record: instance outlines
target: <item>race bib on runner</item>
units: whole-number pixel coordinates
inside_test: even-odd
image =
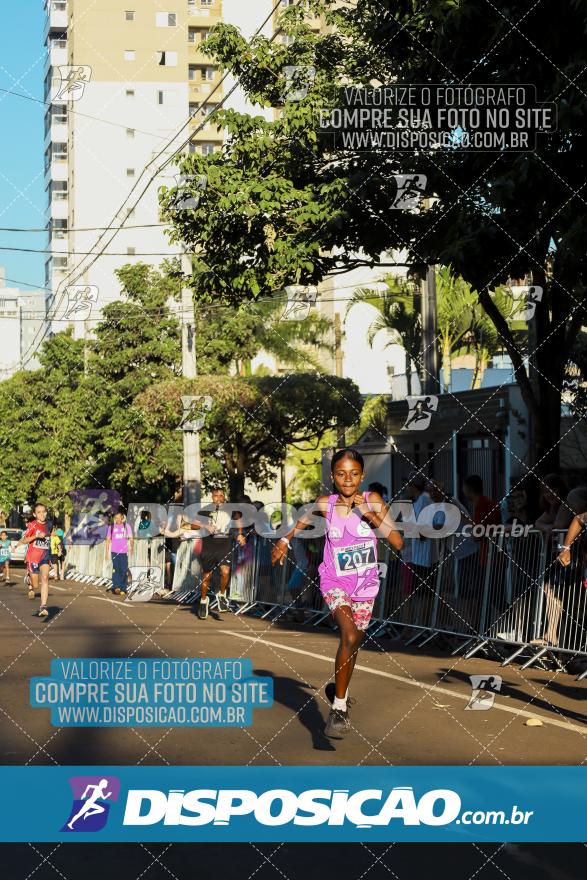
[[[374,545],[370,540],[362,543],[357,543],[344,547],[334,548],[334,559],[337,575],[341,576],[353,574],[361,574],[370,569],[377,566],[377,562]]]

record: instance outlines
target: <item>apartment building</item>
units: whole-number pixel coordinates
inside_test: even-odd
[[[46,0],[45,172],[49,258],[46,263],[46,285],[53,292],[52,329],[56,331],[72,323],[77,338],[90,334],[104,305],[118,298],[121,286],[114,272],[125,264],[140,261],[156,264],[181,249],[170,245],[160,218],[157,191],[161,185],[173,185],[177,171],[171,164],[154,179],[138,199],[155,169],[189,138],[191,142],[182,149],[208,154],[221,148],[224,135],[213,120],[198,130],[221,100],[226,100],[225,106],[274,118],[278,110],[250,106],[242,89],[201,51],[201,43],[220,20],[234,25],[249,39],[256,31],[287,45],[291,38],[278,30],[278,17],[292,0],[254,0],[103,0]],[[366,394],[389,389],[388,371],[401,372],[403,356],[400,346],[384,347],[389,340],[380,339],[374,351],[365,344],[366,331],[373,316],[369,307],[353,309],[353,320],[345,325],[347,304],[355,286],[367,286],[381,277],[364,270],[320,286],[320,310],[341,323],[341,358],[325,356],[325,369],[352,377]],[[321,18],[307,17],[316,33],[327,26]],[[112,241],[102,230],[123,225]],[[361,360],[351,356],[362,346],[365,350]],[[91,254],[105,245],[105,253],[97,258]]]
[[[157,264],[181,249],[170,245],[160,218],[157,191],[161,185],[172,186],[178,170],[171,164],[153,179],[142,196],[146,183],[162,162],[180,148],[207,154],[220,148],[224,137],[213,122],[195,131],[231,88],[233,80],[222,81],[222,71],[201,52],[201,44],[214,24],[228,20],[250,37],[271,13],[272,0],[256,0],[255,5],[237,0],[85,0],[46,0],[45,139],[45,173],[49,259],[46,263],[46,286],[54,293],[54,331],[73,322],[77,337],[89,333],[103,306],[119,297],[120,285],[114,272],[126,263],[142,261]],[[124,224],[99,258],[91,255],[105,227]],[[238,89],[226,104],[244,111],[249,108],[242,92]],[[271,33],[271,21],[266,23],[264,33]],[[103,247],[110,234],[99,241]],[[191,135],[191,143],[182,147]]]
[[[7,379],[23,366],[26,354],[34,348],[34,339],[45,327],[47,307],[47,293],[43,290],[22,290],[18,288],[6,286],[5,270],[0,265],[0,337],[2,341],[2,347],[0,351],[0,380]],[[28,363],[28,368],[33,369],[39,366],[37,358],[33,356]]]

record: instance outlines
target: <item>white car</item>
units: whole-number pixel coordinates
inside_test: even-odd
[[[23,530],[11,528],[6,528],[1,530],[6,532],[7,536],[11,543],[10,550],[10,562],[24,562],[27,546],[23,544],[19,545],[18,542],[23,534]]]

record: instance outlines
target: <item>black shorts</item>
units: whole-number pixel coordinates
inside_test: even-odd
[[[200,560],[203,573],[207,573],[212,571],[221,565],[230,565],[232,557],[232,548],[230,538],[216,538],[212,536],[202,539],[202,550],[200,556]]]

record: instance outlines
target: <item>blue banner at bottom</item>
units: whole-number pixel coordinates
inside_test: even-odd
[[[386,767],[304,766],[280,767],[200,766],[154,767],[105,766],[65,767],[6,767],[0,769],[2,789],[0,836],[1,842],[263,842],[351,842],[366,841],[431,842],[583,842],[587,837],[584,824],[587,811],[587,767],[474,767],[452,766]]]

